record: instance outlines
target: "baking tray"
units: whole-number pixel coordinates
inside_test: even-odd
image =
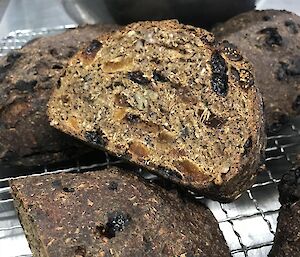
[[[284,125],[280,132],[274,133],[268,136],[268,142],[266,152],[266,170],[260,174],[255,185],[241,196],[239,199],[229,204],[225,204],[205,199],[190,192],[196,199],[203,202],[211,209],[217,220],[231,251],[233,257],[266,257],[271,248],[276,228],[279,207],[277,185],[283,173],[296,167],[300,157],[300,117]],[[32,256],[21,226],[13,206],[13,202],[8,184],[9,177],[0,178],[0,257],[19,257]],[[3,56],[13,49],[17,49],[33,38],[60,33],[66,29],[76,27],[76,25],[70,25],[66,27],[45,28],[37,30],[24,30],[14,31],[0,41],[0,56]],[[84,171],[116,164],[122,162],[107,155],[101,163],[94,163],[90,165],[84,166],[78,161],[66,168],[62,169],[56,169],[45,167],[30,176],[40,176],[44,174],[64,172]],[[154,175],[147,174],[147,178],[154,179]]]

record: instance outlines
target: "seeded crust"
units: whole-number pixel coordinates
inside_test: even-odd
[[[265,144],[265,137],[262,131],[263,125],[261,98],[254,84],[254,78],[251,65],[236,49],[226,49],[225,45],[215,43],[213,35],[202,29],[183,25],[173,21],[143,22],[132,24],[120,31],[100,37],[89,46],[72,58],[50,100],[48,109],[51,125],[99,148],[138,164],[166,178],[197,191],[211,198],[226,201],[234,199],[254,183],[260,161],[260,156]]]
[[[280,196],[279,199],[282,206],[279,213],[277,228],[274,240],[274,244],[270,253],[268,257],[296,257],[300,256],[300,190],[300,168],[289,172],[284,175],[278,187]]]
[[[213,32],[219,40],[227,40],[231,43],[236,44],[244,55],[253,63],[256,74],[256,83],[263,97],[266,123],[268,131],[273,132],[278,131],[289,118],[300,114],[300,56],[299,52],[300,30],[300,17],[295,14],[285,11],[268,10],[264,11],[253,11],[242,14],[214,28]]]
[[[86,27],[75,29],[71,29],[59,35],[41,38],[32,41],[19,50],[11,52],[0,60],[0,164],[8,166],[16,165],[19,166],[34,166],[61,161],[78,156],[92,150],[90,148],[53,128],[49,124],[46,113],[47,103],[54,85],[56,84],[62,70],[67,61],[77,52],[78,48],[100,34],[112,30],[113,26],[86,26]]]
[[[16,207],[32,251],[34,257],[75,257],[94,257],[98,256],[105,257],[145,256],[152,257],[180,256],[211,257],[229,257],[230,253],[217,222],[210,211],[202,205],[180,197],[177,193],[165,190],[152,184],[144,183],[134,175],[115,168],[110,168],[105,170],[81,174],[59,174],[28,178],[11,181],[11,185]]]

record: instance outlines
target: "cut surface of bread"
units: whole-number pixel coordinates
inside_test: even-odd
[[[200,203],[194,203],[172,191],[168,191],[152,184],[143,183],[140,179],[128,172],[115,168],[110,168],[104,170],[79,174],[55,174],[38,177],[31,177],[16,180],[11,182],[12,191],[15,201],[15,205],[34,257],[146,257],[184,256],[207,257],[229,257],[230,253],[217,222],[210,211]]]
[[[263,131],[262,105],[260,96],[254,82],[252,67],[236,48],[215,42],[213,35],[202,29],[183,25],[175,21],[162,21],[160,22],[142,22],[130,25],[116,33],[108,34],[93,41],[88,47],[77,54],[70,62],[59,82],[48,104],[49,117],[53,126],[93,145],[138,164],[180,184],[194,189],[211,198],[222,200],[234,199],[254,182],[265,142]]]

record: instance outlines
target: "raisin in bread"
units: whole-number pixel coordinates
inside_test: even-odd
[[[91,150],[91,149],[53,128],[49,124],[46,113],[47,103],[54,85],[56,84],[62,70],[67,61],[74,55],[80,46],[102,33],[113,30],[111,26],[87,26],[82,28],[72,29],[58,35],[37,39],[32,41],[19,50],[11,52],[0,60],[0,161],[1,165],[33,166],[62,161]]]
[[[296,257],[300,256],[300,190],[300,170],[299,168],[286,173],[283,177],[278,187],[280,196],[279,199],[282,206],[279,213],[277,228],[274,240],[274,244],[270,253],[268,257]]]
[[[268,10],[263,11],[253,11],[242,14],[212,29],[218,40],[229,40],[228,46],[233,47],[232,43],[238,46],[242,53],[253,63],[256,74],[256,83],[259,88],[263,98],[266,123],[268,131],[273,132],[277,132],[288,119],[294,116],[300,114],[300,55],[299,51],[300,29],[300,17],[295,14],[286,11]]]
[[[11,182],[12,191],[18,213],[34,257],[94,257],[99,256],[103,257],[114,256],[118,257],[149,256],[161,257],[166,256],[229,257],[230,253],[217,222],[210,211],[204,206],[179,197],[175,192],[164,190],[151,184],[144,183],[134,175],[116,168],[111,168],[104,170],[81,174],[58,174],[20,179]]]
[[[159,22],[142,22],[130,25],[120,31],[100,37],[79,53],[70,61],[50,100],[48,109],[51,125],[92,145],[138,164],[166,178],[200,192],[209,197],[223,201],[235,199],[254,182],[265,142],[261,97],[254,83],[254,78],[251,65],[237,50],[225,48],[214,41],[213,35],[202,29],[183,25],[175,21],[163,21]]]

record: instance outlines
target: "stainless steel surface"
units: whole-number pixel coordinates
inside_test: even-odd
[[[259,0],[257,4],[257,9],[261,10],[264,9],[271,9],[286,10],[291,11],[300,15],[300,1],[298,0]]]
[[[105,3],[103,1],[87,0],[82,1],[66,0],[62,0],[62,5],[63,3],[64,8],[69,15],[73,19],[79,24],[88,23],[86,24],[105,23],[115,23],[115,21],[111,15],[110,15]]]
[[[300,118],[287,125],[279,134],[268,136],[268,144],[266,152],[266,164],[268,169],[259,176],[256,184],[233,203],[227,204],[221,204],[217,202],[204,199],[191,193],[194,197],[207,204],[214,214],[219,223],[221,229],[230,248],[233,257],[266,257],[271,247],[276,227],[278,212],[280,206],[278,199],[277,185],[283,173],[296,166],[299,161],[300,153]],[[14,209],[13,204],[8,185],[9,178],[0,179],[0,257],[31,256],[30,250]],[[9,50],[19,48],[30,39],[43,35],[47,35],[62,32],[65,27],[58,27],[51,29],[47,28],[40,30],[21,30],[11,33],[5,38],[0,41],[0,55],[5,55]],[[83,167],[78,163],[68,169],[58,170],[49,170],[46,166],[43,174],[34,174],[31,176],[40,176],[44,174],[85,170],[116,164],[108,156],[105,162]],[[142,172],[142,175],[153,180],[155,176]]]
[[[70,18],[66,12],[65,12],[60,0],[4,0],[5,2],[9,2],[6,8],[2,18],[0,22],[0,38],[5,36],[12,31],[23,29],[38,29],[44,27],[52,28],[54,27],[73,24],[77,24],[74,20]]]
[[[148,0],[62,0],[64,6],[67,12],[73,19],[79,23],[90,23],[101,22],[108,23],[114,21],[120,24],[125,24],[141,20],[156,20],[176,18],[181,22],[205,27],[217,22],[223,21],[241,12],[247,11],[255,8],[255,0],[187,0],[162,0],[158,1]]]
[[[258,9],[285,9],[300,14],[300,4],[298,0],[241,0],[188,0],[163,0],[159,1],[147,0],[62,0],[63,6],[70,17],[79,24],[86,23],[92,24],[97,23],[114,23],[125,24],[136,21],[143,20],[157,20],[175,18],[184,23],[189,23],[206,27],[214,23],[223,21],[239,13],[247,11],[255,8]]]
[[[0,0],[0,22],[2,18],[2,17],[4,14],[9,3],[9,0]]]

